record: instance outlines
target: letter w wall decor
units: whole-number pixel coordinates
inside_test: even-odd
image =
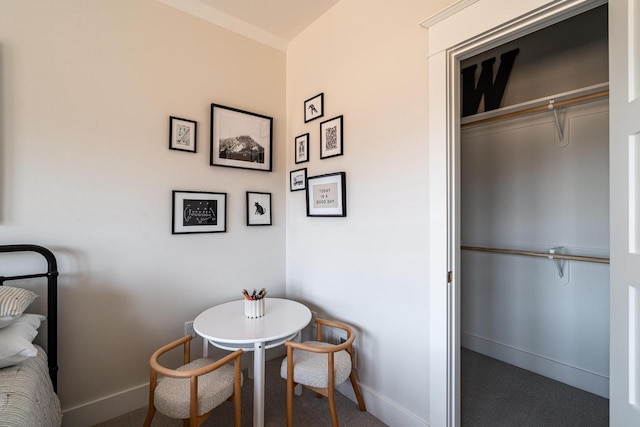
[[[486,60],[481,63],[482,69],[476,87],[475,83],[475,72],[477,65],[470,66],[462,70],[462,117],[476,114],[481,100],[484,94],[484,98],[485,112],[499,108],[516,57],[520,49],[515,49],[505,53],[500,56],[501,62],[494,82],[493,75],[493,65],[496,59],[495,57]]]

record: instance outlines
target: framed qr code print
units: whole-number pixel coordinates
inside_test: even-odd
[[[343,155],[343,116],[341,115],[320,123],[320,158],[323,159]]]

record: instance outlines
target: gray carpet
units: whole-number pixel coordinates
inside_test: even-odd
[[[265,393],[265,427],[286,426],[286,381],[280,377],[280,366],[282,357],[266,362]],[[294,425],[308,427],[326,427],[331,426],[331,422],[327,398],[318,399],[314,392],[303,388],[302,396],[294,396]],[[385,427],[386,425],[369,413],[360,411],[357,404],[341,394],[336,392],[336,404],[339,422],[341,427],[356,427],[360,426],[375,427]],[[94,427],[117,427],[142,426],[146,416],[147,408],[145,407],[96,426]],[[253,381],[247,378],[247,372],[245,368],[244,373],[245,380],[242,389],[242,427],[252,427],[252,411]],[[233,426],[233,405],[229,402],[225,402],[216,410],[202,426],[206,427],[223,426]],[[165,427],[182,426],[182,421],[168,418],[157,412],[152,423],[152,427]]]
[[[608,426],[609,410],[609,400],[601,397],[485,356],[467,349],[462,349],[461,363],[462,427],[593,427]]]

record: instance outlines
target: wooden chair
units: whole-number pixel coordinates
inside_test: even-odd
[[[287,348],[287,355],[281,366],[281,376],[287,380],[287,426],[292,427],[293,421],[293,401],[294,387],[300,384],[318,393],[318,397],[324,396],[328,398],[333,427],[339,426],[335,404],[335,386],[345,381],[349,377],[361,411],[366,411],[366,409],[353,368],[352,358],[353,354],[352,345],[355,339],[355,334],[349,326],[338,322],[316,318],[317,332],[317,341],[309,341],[302,343],[291,341],[284,342]],[[323,341],[322,326],[338,328],[346,332],[347,338],[344,343],[334,345]]]
[[[242,350],[238,350],[217,361],[209,358],[202,358],[190,362],[190,343],[192,336],[188,335],[165,346],[154,352],[150,359],[150,384],[149,407],[144,426],[149,427],[154,416],[156,409],[163,414],[171,418],[183,419],[184,426],[195,427],[200,426],[216,408],[226,400],[232,401],[234,405],[234,427],[241,427],[241,385],[242,381],[241,366],[241,360]],[[176,369],[170,369],[160,365],[158,358],[165,353],[180,346],[184,344],[184,364]],[[233,361],[233,367],[229,364]]]

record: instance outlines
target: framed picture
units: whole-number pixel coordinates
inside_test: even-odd
[[[170,116],[169,143],[169,149],[196,153],[196,140],[197,122],[191,120]]]
[[[272,193],[250,192],[246,192],[247,208],[246,214],[247,220],[247,226],[255,226],[272,225],[271,194]]]
[[[307,216],[316,217],[346,217],[346,173],[343,172],[327,174],[307,178],[306,198]]]
[[[302,169],[294,170],[290,172],[290,191],[296,191],[303,190],[306,188],[306,184],[307,168]]]
[[[305,123],[314,120],[323,116],[324,106],[324,94],[320,93],[304,102],[304,113]]]
[[[267,171],[272,171],[272,152],[273,118],[216,104],[211,104],[211,149],[210,164],[214,166],[220,166]]]
[[[343,116],[341,115],[323,122],[320,125],[320,158],[323,159],[343,155]]]
[[[308,152],[309,144],[309,133],[305,133],[307,134],[300,135],[295,138],[295,164],[306,162],[309,160]]]
[[[227,193],[206,192],[198,191],[178,191],[174,190],[172,204],[172,234],[212,233],[221,232],[226,232],[226,199]]]

